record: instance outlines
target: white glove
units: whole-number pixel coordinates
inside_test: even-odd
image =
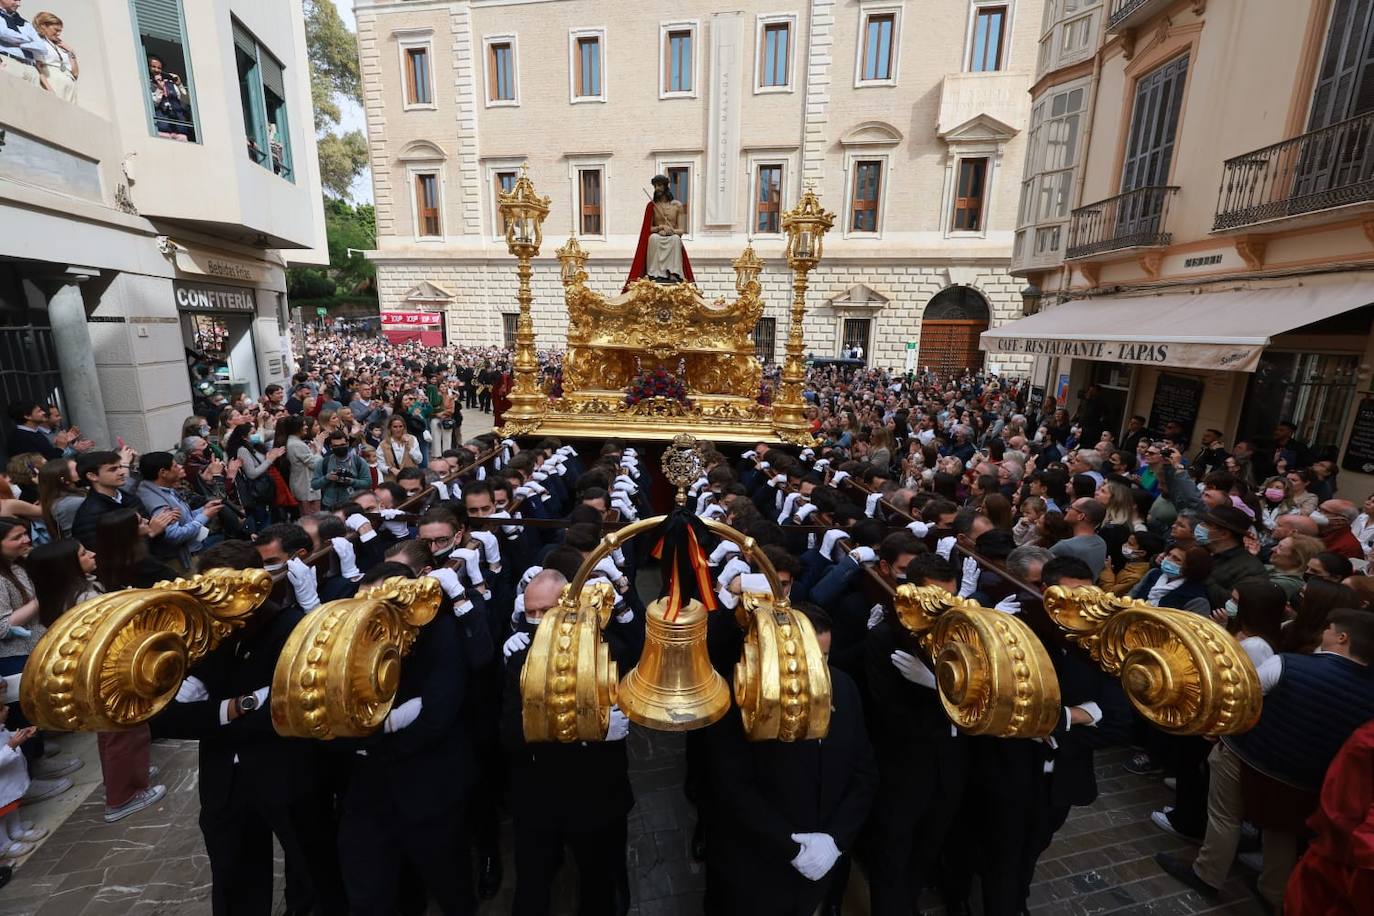
[[[503,654],[507,659],[518,652],[528,648],[531,642],[531,637],[529,633],[522,631],[517,631],[510,636],[503,646]]]
[[[994,610],[1005,613],[1014,614],[1019,614],[1021,610],[1018,594],[1014,593],[1000,600],[995,606]]]
[[[723,562],[728,554],[737,553],[741,550],[738,545],[731,541],[722,541],[713,551],[708,558],[708,565],[717,566]]]
[[[867,629],[873,629],[881,622],[885,614],[885,610],[882,604],[876,604],[871,608],[867,623]]]
[[[770,463],[766,461],[762,461],[758,463],[757,467],[762,470],[770,469]]]
[[[440,500],[446,500],[450,499],[449,491],[447,486],[442,480],[436,480],[432,485],[438,495]]]
[[[472,538],[480,543],[488,566],[495,572],[500,572],[500,552],[495,535],[488,531],[474,531],[470,532]]]
[[[751,449],[742,453],[740,457],[744,460],[751,460],[756,457],[757,453],[756,449]]]
[[[864,546],[859,546],[850,551],[849,556],[858,563],[866,565],[872,564],[877,561],[877,556],[876,552],[872,547]]]
[[[955,536],[948,536],[938,540],[936,551],[937,555],[948,560],[956,542]]]
[[[307,612],[311,611],[318,607],[321,603],[317,593],[317,582],[315,570],[298,557],[293,557],[287,564],[287,576],[291,584],[297,600],[303,610]]]
[[[881,493],[872,493],[867,497],[865,505],[865,515],[871,518],[874,517],[881,497]]]
[[[818,511],[817,506],[813,503],[808,503],[801,507],[796,511],[794,519],[799,524],[805,523],[806,519],[812,514]]]
[[[210,700],[208,690],[203,682],[195,676],[187,676],[179,687],[175,698],[176,702],[185,703]]]
[[[841,540],[850,540],[850,534],[846,531],[842,529],[830,529],[824,536],[820,545],[819,552],[825,559],[830,560],[837,544]]]
[[[453,552],[452,556],[462,561],[464,570],[469,583],[476,588],[481,588],[484,584],[484,578],[481,571],[480,560],[477,550],[470,548],[456,548]]]
[[[791,515],[794,508],[797,502],[801,497],[800,492],[794,492],[787,495],[784,501],[781,513],[777,519],[778,524],[784,524]]]
[[[823,833],[811,833],[809,834],[792,834],[791,838],[802,845],[802,851],[791,863],[803,876],[813,881],[819,881],[831,870],[841,854],[832,837]]]
[[[702,518],[711,519],[723,519],[726,514],[726,509],[718,504],[711,504],[698,513]]]
[[[918,520],[912,522],[906,526],[911,533],[918,538],[923,538],[928,534],[930,527],[927,523]]]
[[[738,605],[740,600],[740,596],[736,595],[726,586],[719,586],[717,594],[717,599],[721,606],[727,610],[734,610]]]
[[[845,480],[851,476],[848,471],[838,470],[833,473],[831,484],[837,487]]]
[[[629,456],[633,457],[637,456],[637,450],[633,447],[627,447],[622,450],[622,456]]]
[[[610,556],[617,567],[623,570],[625,564],[625,560],[622,548],[616,547],[611,552]]]
[[[914,684],[930,689],[936,689],[936,680],[934,675],[928,667],[919,659],[913,655],[902,650],[897,650],[890,654],[891,662],[903,678]]]
[[[611,501],[611,506],[618,509],[627,518],[633,521],[637,519],[637,513],[631,504],[621,494],[616,494]]]
[[[387,520],[392,520],[403,514],[401,510],[394,508],[384,508],[378,510],[378,514],[383,518]]]
[[[534,471],[531,477],[536,482],[542,483],[549,476],[547,471],[542,469]]]
[[[966,558],[963,562],[959,597],[966,598],[973,594],[977,589],[980,570],[976,561],[971,558]]]
[[[518,624],[524,614],[525,606],[523,594],[518,594],[513,601],[513,609],[511,617],[512,624]]]
[[[508,525],[501,526],[503,533],[509,536],[515,536],[519,534],[521,530],[520,526]],[[512,517],[508,511],[503,509],[492,513],[491,518],[504,519],[511,519]]]
[[[801,461],[809,461],[814,458],[815,454],[814,449],[808,447],[801,451],[799,456]]]
[[[531,566],[524,572],[519,581],[517,587],[517,591],[522,594],[529,583],[537,574],[543,571],[544,567],[540,566]]]
[[[775,488],[780,488],[785,486],[787,482],[786,476],[781,474],[770,478],[767,484]]]
[[[402,730],[414,722],[422,712],[422,697],[415,697],[395,707],[389,712],[384,721],[384,732],[390,734]]]
[[[513,491],[513,495],[527,499],[534,497],[534,491],[527,486],[522,485],[518,487]]]
[[[361,514],[355,513],[347,517],[345,523],[350,529],[358,533],[360,541],[365,543],[376,537],[376,533],[373,529],[369,520]]]
[[[608,729],[606,736],[606,741],[615,741],[624,740],[628,735],[630,721],[618,705],[613,705],[610,711]]]
[[[329,540],[339,562],[341,575],[350,581],[356,582],[362,577],[362,573],[357,569],[355,552],[352,544],[346,537],[336,537]]]
[[[813,468],[818,471],[823,471],[829,468],[831,462],[829,458],[817,460],[813,465]]]
[[[616,477],[614,481],[615,484],[623,484],[632,494],[638,490],[631,478],[628,475],[622,474]]]
[[[724,588],[728,588],[736,577],[742,574],[750,572],[750,565],[738,555],[730,559],[722,570],[718,577],[718,585]]]
[[[532,481],[525,484],[526,487],[540,496],[547,495],[548,491],[542,484],[534,481]]]
[[[594,571],[598,573],[611,583],[618,591],[623,593],[628,586],[628,582],[621,571],[609,556],[603,558],[594,566]]]
[[[569,445],[563,445],[554,453],[560,455],[568,457],[575,453],[575,449]]]
[[[506,438],[502,440],[503,452],[509,453],[517,448],[517,443],[512,438]]]
[[[430,571],[425,575],[439,582],[445,594],[455,600],[464,594],[464,590],[458,575],[453,569],[446,567],[440,567]]]

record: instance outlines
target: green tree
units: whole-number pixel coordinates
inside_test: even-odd
[[[356,35],[347,29],[332,0],[304,0],[306,33],[322,186],[327,194],[340,199],[349,199],[352,182],[368,164],[367,141],[358,130],[340,134],[338,126],[341,115],[340,98],[361,104],[362,100]]]

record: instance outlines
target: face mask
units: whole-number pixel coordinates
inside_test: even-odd
[[[1194,539],[1198,545],[1206,545],[1209,540],[1209,531],[1203,524],[1197,524],[1194,529]]]
[[[1285,492],[1279,488],[1268,488],[1264,490],[1264,495],[1267,500],[1274,503],[1278,503],[1283,499]]]
[[[264,440],[262,433],[251,433],[248,438],[251,443],[257,445],[262,445]]]
[[[199,427],[199,433],[202,437],[210,435],[211,429],[208,425],[203,425]]]
[[[349,450],[347,446],[341,446],[330,449],[335,456],[342,458],[347,456]]]
[[[1160,563],[1160,569],[1163,574],[1171,578],[1177,578],[1181,573],[1181,565],[1177,562],[1171,559],[1166,559]]]
[[[284,562],[279,563],[265,564],[263,568],[268,572],[272,573],[280,571],[285,569],[288,564]]]
[[[1233,599],[1228,599],[1225,604],[1225,608],[1228,618],[1233,619],[1238,615],[1238,603]]]
[[[440,550],[433,550],[432,555],[437,559],[441,559],[447,557],[455,548],[453,544],[451,544],[447,547]]]
[[[1135,560],[1142,558],[1144,555],[1144,550],[1137,550],[1123,549],[1122,553],[1125,558]]]
[[[1327,526],[1329,522],[1329,518],[1324,513],[1318,512],[1312,512],[1309,517],[1319,528]]]
[[[894,574],[894,582],[899,585],[907,582],[907,577],[905,571]]]

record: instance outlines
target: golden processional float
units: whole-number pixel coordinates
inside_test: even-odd
[[[771,405],[761,404],[751,333],[761,311],[758,258],[749,248],[735,262],[737,302],[707,303],[693,284],[640,280],[609,301],[586,287],[586,254],[573,238],[559,252],[570,321],[563,394],[554,400],[540,390],[531,316],[530,259],[538,254],[548,205],[523,172],[514,189],[499,198],[519,276],[516,377],[504,433],[603,437],[610,431],[648,440],[671,440],[662,457],[664,474],[678,490],[678,509],[607,534],[538,625],[521,674],[523,728],[528,741],[595,741],[605,737],[613,704],[642,726],[673,732],[701,728],[724,717],[734,699],[749,739],[792,741],[824,737],[832,714],[830,673],[809,620],[792,607],[760,545],[726,525],[687,514],[684,488],[703,474],[697,435],[719,440],[811,442],[802,412],[804,291],[833,219],[810,189],[783,219],[794,290],[782,382]],[[39,726],[59,730],[114,730],[144,724],[174,700],[190,667],[251,621],[274,587],[264,570],[216,571],[101,596],[70,609],[43,635],[26,664],[20,691],[25,713]],[[1133,706],[1158,727],[1173,734],[1217,735],[1246,731],[1259,716],[1261,694],[1255,669],[1234,638],[1208,617],[1112,596],[1095,588],[1049,588],[1043,600],[1052,635],[1120,679]],[[393,578],[315,609],[296,627],[281,653],[271,685],[270,714],[278,734],[324,740],[375,733],[392,707],[407,652],[442,603],[436,580]],[[1062,710],[1059,686],[1045,641],[1024,620],[929,587],[899,586],[894,593],[893,614],[935,673],[940,699],[951,721],[967,734],[1042,738],[1056,729]],[[664,563],[666,594],[648,607],[644,652],[622,678],[604,635],[615,600],[610,584],[589,578],[597,562],[628,540],[647,533]],[[732,541],[769,584],[766,591],[745,591],[732,617],[745,636],[731,686],[710,665],[706,647],[707,619],[715,603],[700,541],[712,535]],[[682,366],[691,402],[654,400],[627,406],[624,392],[633,366]]]

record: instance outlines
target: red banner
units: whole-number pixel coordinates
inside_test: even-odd
[[[442,324],[442,314],[433,312],[404,312],[388,311],[381,313],[382,324],[404,327],[431,326],[438,326]]]

